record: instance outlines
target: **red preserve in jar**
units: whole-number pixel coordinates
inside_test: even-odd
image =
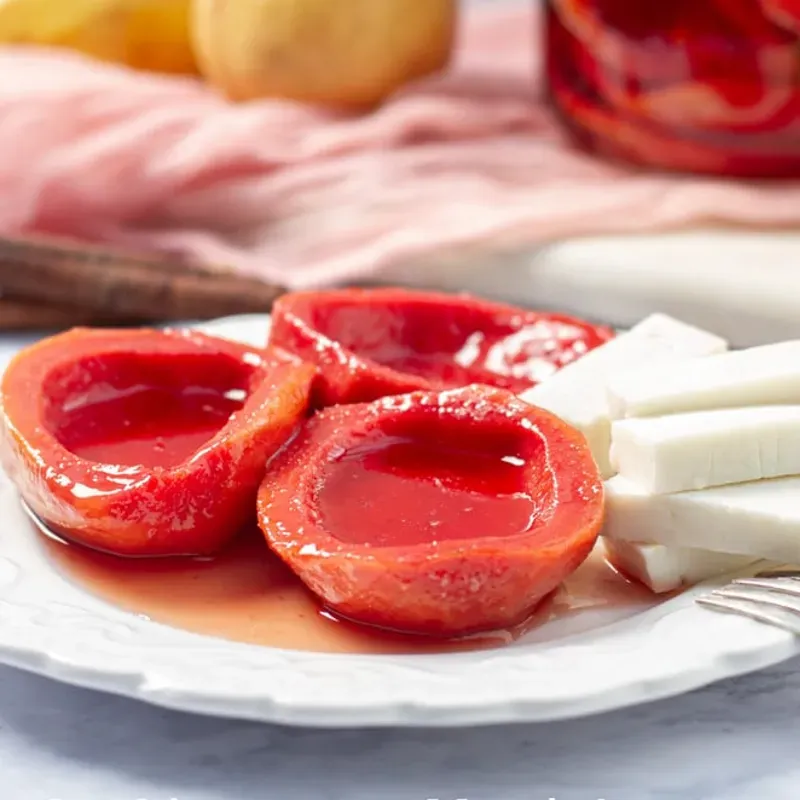
[[[582,144],[602,154],[656,168],[745,177],[800,177],[800,0],[669,0],[660,3],[635,0],[546,0],[546,65],[550,96],[558,112]]]

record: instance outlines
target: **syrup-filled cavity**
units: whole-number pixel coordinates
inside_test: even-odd
[[[442,414],[427,414],[388,423],[353,442],[323,467],[316,500],[323,526],[334,538],[347,544],[403,547],[448,541],[509,537],[530,531],[553,502],[553,479],[544,462],[542,440],[514,428],[486,430],[468,420]]]
[[[108,354],[101,359],[85,358],[61,367],[49,375],[43,390],[45,425],[65,448],[86,461],[145,467],[171,467],[186,460],[212,438],[242,405],[248,395],[251,370],[247,365],[223,354],[204,354],[156,357],[149,353],[146,358],[133,353]]]
[[[520,313],[481,304],[436,302],[412,300],[364,302],[330,299],[315,305],[309,304],[305,312],[312,327],[322,335],[336,342],[356,356],[401,373],[414,375],[438,385],[452,388],[475,383],[483,383],[519,392],[543,380],[605,341],[607,337],[602,329],[555,316]]]

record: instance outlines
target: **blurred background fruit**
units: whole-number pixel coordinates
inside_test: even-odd
[[[195,49],[200,68],[208,80],[233,99],[243,100],[260,97],[277,97],[354,108],[375,105],[404,83],[438,70],[447,64],[453,45],[457,0],[227,0],[195,0],[193,22]]]
[[[135,68],[166,73],[196,73],[196,68],[189,33],[190,8],[191,0],[0,0],[0,44],[31,44],[69,48],[105,61],[123,64]]]

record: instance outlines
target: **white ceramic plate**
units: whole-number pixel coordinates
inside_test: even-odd
[[[71,683],[134,697],[157,705],[224,716],[320,727],[390,725],[449,726],[524,721],[543,721],[584,715],[681,693],[719,679],[772,665],[800,651],[797,639],[785,632],[747,620],[702,609],[692,602],[699,588],[637,615],[618,621],[589,612],[539,628],[532,637],[504,649],[436,655],[394,656],[328,655],[270,649],[227,642],[168,628],[109,606],[61,577],[48,562],[11,486],[0,480],[0,661]],[[257,343],[263,342],[267,324],[265,318],[237,318],[207,326],[216,333]]]

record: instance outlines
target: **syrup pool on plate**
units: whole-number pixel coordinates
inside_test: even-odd
[[[89,550],[48,535],[39,537],[47,557],[66,579],[112,605],[156,622],[194,633],[260,646],[327,653],[386,654],[420,654],[496,648],[521,640],[531,631],[537,637],[558,638],[558,631],[549,636],[550,624],[569,619],[572,633],[608,623],[607,612],[617,619],[637,613],[656,603],[656,598],[641,586],[624,578],[606,563],[599,552],[592,555],[528,621],[514,630],[502,630],[460,640],[443,641],[389,633],[342,621],[325,611],[300,581],[267,549],[259,532],[248,529],[217,557],[204,559],[172,558],[148,559],[124,559]],[[581,613],[599,611],[596,619]]]
[[[598,554],[591,557],[525,621],[512,628],[448,640],[397,634],[343,620],[326,611],[319,600],[270,550],[256,529],[246,531],[214,558],[122,558],[90,550],[46,535],[42,539],[47,555],[66,578],[115,606],[160,623],[196,633],[257,645],[315,652],[381,654],[450,652],[498,647],[524,639],[527,634],[554,639],[564,633],[543,625],[570,617],[570,630],[585,630],[657,602],[647,590],[616,573]],[[317,502],[323,524],[344,546],[407,547],[434,541],[451,542],[476,538],[499,540],[529,530],[547,499],[530,479],[532,464],[525,460],[516,437],[491,429],[491,435],[437,426],[429,434],[365,436],[324,466]],[[178,459],[184,446],[188,454],[194,446],[183,441],[215,425],[234,408],[235,400],[222,393],[192,392],[176,397],[159,397],[150,391],[112,397],[104,406],[94,402],[92,425],[76,418],[73,448],[87,457],[129,459],[135,455],[152,463],[162,458]],[[132,423],[119,435],[121,418]],[[169,442],[165,451],[157,448],[160,441]],[[603,611],[597,618],[581,612]]]

